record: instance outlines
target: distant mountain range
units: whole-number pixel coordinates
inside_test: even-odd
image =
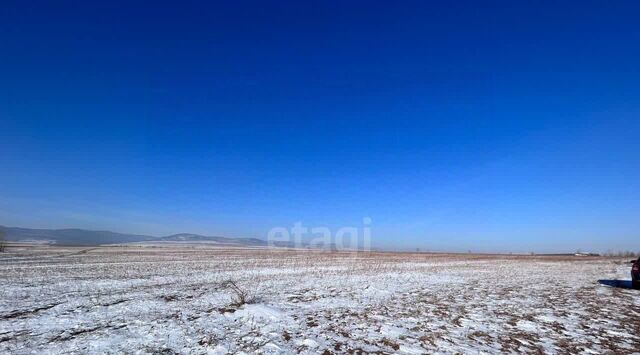
[[[146,242],[156,242],[195,243],[218,244],[244,246],[267,246],[267,241],[255,238],[234,238],[183,233],[160,237],[132,234],[117,233],[109,231],[96,231],[80,229],[36,229],[12,227],[0,226],[0,231],[4,232],[6,240],[12,242],[27,242],[46,243],[60,245],[80,245],[87,246],[107,244],[135,243]]]

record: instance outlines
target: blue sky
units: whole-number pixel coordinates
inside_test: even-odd
[[[374,246],[465,251],[551,251],[640,249],[640,70],[637,63],[640,56],[640,4],[634,1],[498,2],[360,2],[354,1],[294,2],[39,2],[5,1],[0,17],[0,167],[0,224],[33,227],[78,227],[160,235],[182,231],[216,235],[265,237],[270,228],[301,222],[308,226],[361,226],[362,217],[371,217]]]

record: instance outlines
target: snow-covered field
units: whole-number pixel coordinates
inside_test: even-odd
[[[624,288],[629,283],[602,280],[628,280],[630,267],[620,260],[571,257],[562,258],[388,253],[361,254],[302,251],[165,247],[115,247],[90,249],[42,247],[11,249],[0,257],[0,353],[163,353],[363,353],[475,353],[534,352],[557,353],[640,353],[640,291]],[[248,292],[251,304],[233,305],[237,298],[232,289],[223,283],[229,279]]]

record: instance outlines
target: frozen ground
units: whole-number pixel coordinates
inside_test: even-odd
[[[552,258],[384,253],[360,254],[237,249],[112,247],[87,250],[37,247],[0,254],[0,353],[166,353],[354,353],[369,352],[392,353],[507,353],[534,352],[557,353],[640,353],[640,291],[624,288],[628,283],[598,280],[629,280],[629,265],[617,260],[593,258]],[[234,292],[222,283],[230,279],[253,296],[253,304],[234,306]]]

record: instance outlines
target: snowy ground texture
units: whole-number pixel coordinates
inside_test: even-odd
[[[40,247],[9,250],[0,257],[0,354],[53,353],[159,353],[163,354],[248,353],[541,353],[640,353],[640,291],[626,288],[630,283],[605,280],[629,280],[629,264],[613,259],[568,257],[564,258],[384,253],[365,254],[237,249],[119,247],[90,249]],[[223,283],[229,279],[248,292],[252,302],[238,307],[233,291]]]

